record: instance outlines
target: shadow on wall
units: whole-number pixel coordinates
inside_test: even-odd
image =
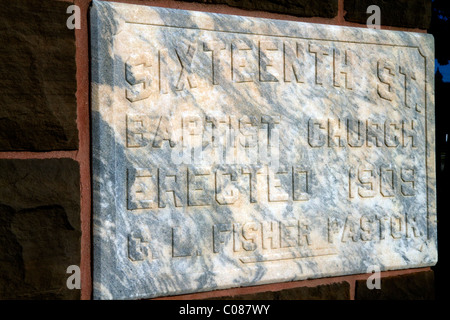
[[[79,166],[76,161],[68,159],[21,160],[11,159],[1,159],[0,164],[0,299],[80,299],[80,290],[71,290],[67,288],[66,281],[71,274],[66,273],[68,266],[80,264],[80,245]]]
[[[66,272],[67,267],[80,259],[73,256],[79,251],[79,241],[80,233],[73,228],[67,218],[67,214],[61,206],[45,206],[17,211],[10,207],[1,205],[0,210],[0,262],[0,299],[79,299],[79,290],[67,290],[65,279],[69,276]]]

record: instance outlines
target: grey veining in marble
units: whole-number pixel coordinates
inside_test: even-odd
[[[94,298],[99,299],[131,299],[164,296],[235,287],[367,272],[373,266],[386,270],[431,266],[437,262],[434,117],[434,41],[431,35],[271,20],[105,2],[94,0],[91,12]]]

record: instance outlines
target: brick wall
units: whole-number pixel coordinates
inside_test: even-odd
[[[62,1],[52,0],[16,0],[0,2],[0,220],[0,299],[90,299],[92,290],[91,265],[91,212],[89,110],[89,58],[88,15],[89,0]],[[123,2],[211,12],[366,28],[366,7],[376,3],[381,9],[382,29],[426,32],[431,20],[431,1],[422,0],[389,2],[384,0],[357,1],[353,0],[244,0],[193,0],[189,1],[161,0],[123,0]],[[180,299],[368,299],[434,299],[434,271],[430,268],[386,272],[382,272],[382,290],[368,290],[365,284],[368,275],[355,275],[223,290],[174,297]],[[69,290],[66,286],[66,268],[70,265],[81,266],[81,290]],[[71,30],[66,27],[67,7],[73,3],[81,7],[81,29]]]

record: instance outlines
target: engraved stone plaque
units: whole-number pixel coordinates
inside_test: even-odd
[[[173,295],[226,288],[367,272],[371,268],[385,270],[430,266],[437,263],[434,90],[434,41],[432,35],[301,23],[94,1],[91,12],[92,98],[94,294],[95,299],[131,299]]]

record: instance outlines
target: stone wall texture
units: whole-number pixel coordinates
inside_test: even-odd
[[[350,284],[344,281],[336,283],[318,285],[313,287],[300,287],[278,290],[280,291],[268,291],[249,294],[235,295],[225,296],[214,300],[350,300]]]
[[[358,280],[356,283],[356,290],[355,299],[358,300],[435,300],[434,279],[434,275],[433,271],[426,271],[413,274],[401,275],[384,278],[381,282],[381,290],[374,289],[370,290],[367,286],[365,280]]]
[[[372,5],[377,5],[380,9],[382,25],[400,27],[426,29],[429,27],[431,20],[431,1],[423,0],[414,0],[416,1],[404,0],[391,1],[385,0],[344,0],[345,20],[358,23],[365,24],[369,15],[367,12],[367,8]]]
[[[87,19],[90,0],[60,1],[55,0],[16,0],[0,2],[0,299],[91,299],[91,283],[82,283],[82,290],[69,290],[66,285],[68,265],[80,265],[82,241],[89,246],[90,230],[82,230],[81,223],[82,217],[90,217],[90,209],[81,206],[83,192],[90,192],[90,180],[81,178],[79,152],[89,152],[89,143],[80,146],[80,137],[88,132],[78,132],[79,123],[89,121],[88,117],[79,113],[81,100],[77,100],[77,92],[85,101],[89,100],[89,84],[77,82],[77,73],[88,75],[89,48],[88,28],[73,30],[67,28],[66,21],[69,16],[66,12],[68,6],[75,3],[82,8],[81,19]],[[134,1],[122,0],[126,2],[228,13],[227,8],[240,9],[242,13],[260,17],[261,12],[282,15],[287,19],[311,22],[316,18],[325,23],[364,27],[368,16],[365,9],[375,3],[382,10],[381,25],[396,27],[400,30],[426,32],[431,20],[431,0],[403,0],[397,1],[375,0],[366,1],[346,0],[281,0],[196,0]],[[411,270],[399,271],[394,275],[389,273],[383,274],[381,290],[368,290],[363,276],[350,276],[316,284],[307,281],[299,282],[295,287],[265,286],[250,293],[239,289],[211,295],[190,295],[184,298],[255,300],[259,299],[280,300],[315,300],[356,299],[365,300],[388,299],[435,299],[434,286],[437,275],[429,268],[421,273]],[[91,273],[89,267],[83,272]],[[89,26],[85,20],[82,25]]]
[[[221,4],[248,10],[257,10],[303,17],[317,17],[332,18],[337,15],[338,7],[338,0],[319,0],[315,1],[297,0],[267,0],[263,1],[255,0],[245,0],[241,1],[237,0],[178,0],[176,1],[195,2],[210,4]]]
[[[79,265],[80,257],[80,187],[79,166],[77,162],[71,159],[0,159],[0,295],[0,299],[70,299],[79,298],[80,294],[79,290],[70,290],[66,287],[67,267],[71,265]]]
[[[21,150],[38,151],[51,150],[73,150],[78,148],[78,137],[76,119],[76,97],[75,32],[66,28],[66,13],[67,3],[57,1],[18,0],[16,1],[0,1],[0,40],[2,44],[0,48],[0,106],[0,151]]]

